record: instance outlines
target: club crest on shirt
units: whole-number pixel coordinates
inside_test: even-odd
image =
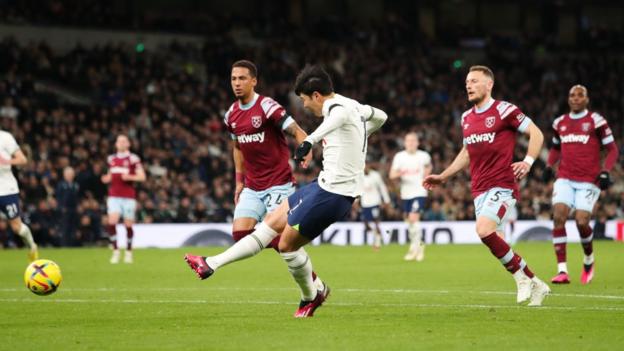
[[[562,126],[561,129],[562,132],[566,131],[567,127],[566,126]]]
[[[232,123],[231,124],[232,129],[236,129],[236,122],[234,122]]]
[[[485,118],[485,124],[487,128],[492,128],[494,125],[496,121],[496,117],[492,116]]]
[[[260,128],[262,124],[262,117],[260,116],[252,116],[251,120],[253,128]]]
[[[590,123],[588,122],[586,122],[582,124],[582,128],[583,132],[588,132],[590,129]]]

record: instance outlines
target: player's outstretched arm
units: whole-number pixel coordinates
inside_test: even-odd
[[[377,108],[367,105],[366,108],[368,108],[372,111],[366,121],[366,125],[367,137],[378,130],[386,122],[388,118],[387,114],[383,111]]]
[[[519,180],[527,176],[535,160],[538,156],[543,144],[544,138],[543,134],[539,128],[532,122],[531,122],[525,132],[525,133],[529,135],[529,142],[527,154],[523,161],[513,163],[511,166],[513,170],[515,178]]]
[[[469,154],[465,146],[464,146],[449,167],[440,174],[433,174],[426,176],[423,182],[423,186],[428,190],[431,190],[439,185],[443,184],[451,177],[468,166],[470,162]]]
[[[28,161],[26,157],[23,152],[19,149],[12,154],[10,161],[9,159],[7,163],[13,166],[18,166],[26,164]]]
[[[287,126],[284,130],[287,134],[292,136],[296,141],[298,146],[299,145],[304,142],[308,134],[294,121]],[[310,152],[302,160],[301,164],[303,168],[307,168],[309,164],[312,159],[312,153]]]

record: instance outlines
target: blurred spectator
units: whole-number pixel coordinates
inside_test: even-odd
[[[76,237],[76,230],[78,223],[79,185],[74,181],[75,175],[75,170],[71,167],[65,167],[63,170],[63,179],[57,185],[55,193],[60,213],[60,228],[61,244],[64,246],[75,246],[79,244]]]

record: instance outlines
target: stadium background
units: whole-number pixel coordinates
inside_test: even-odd
[[[105,243],[102,227],[106,188],[98,179],[105,170],[106,155],[113,152],[114,135],[127,132],[147,171],[148,181],[139,186],[139,223],[225,222],[232,219],[233,162],[221,116],[233,100],[229,84],[230,63],[243,57],[255,61],[259,69],[259,92],[277,99],[310,132],[315,122],[305,115],[291,89],[295,75],[306,62],[322,63],[332,72],[338,92],[384,109],[391,119],[370,141],[370,161],[385,174],[392,156],[401,146],[403,133],[412,129],[421,135],[421,148],[431,153],[435,172],[449,165],[461,144],[459,117],[468,106],[463,85],[467,67],[475,63],[490,65],[496,74],[494,96],[514,102],[542,128],[550,141],[550,124],[555,117],[567,111],[567,91],[577,82],[588,86],[592,107],[607,118],[622,151],[623,145],[624,5],[603,1],[430,1],[275,1],[271,2],[223,1],[57,1],[0,0],[0,127],[13,133],[32,162],[17,170],[25,219],[41,244],[78,246]],[[474,218],[467,173],[431,195],[425,220],[468,220]],[[540,181],[547,148],[523,185],[518,219],[550,219],[550,194],[553,184]],[[615,185],[602,195],[596,218],[600,221],[624,217],[623,157],[612,173]],[[77,201],[60,196],[56,190],[65,166],[74,166],[80,190]],[[317,175],[320,157],[317,149],[317,162],[308,172],[296,171],[297,180],[303,185]],[[2,246],[19,245],[4,224],[0,225]],[[398,211],[385,212],[385,220],[399,219]],[[520,144],[517,158],[522,159],[524,145]],[[397,189],[392,185],[396,209]]]

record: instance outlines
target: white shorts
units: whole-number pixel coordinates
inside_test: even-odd
[[[241,218],[254,218],[258,222],[262,221],[266,214],[274,210],[296,190],[291,182],[281,185],[276,186],[260,191],[255,191],[248,188],[244,188],[240,195],[239,200],[234,212],[234,219]]]
[[[107,202],[107,214],[119,214],[125,219],[135,221],[136,200],[130,198],[114,197],[108,197]]]
[[[513,190],[497,187],[491,189],[474,199],[475,211],[476,218],[483,216],[493,220],[497,225],[497,232],[504,232],[504,223],[512,213],[512,208],[515,207],[516,201],[513,196]]]
[[[571,208],[589,212],[593,212],[594,206],[600,195],[600,189],[595,184],[587,182],[579,182],[561,178],[555,181],[553,190],[552,199],[553,205],[559,203],[564,204]]]

